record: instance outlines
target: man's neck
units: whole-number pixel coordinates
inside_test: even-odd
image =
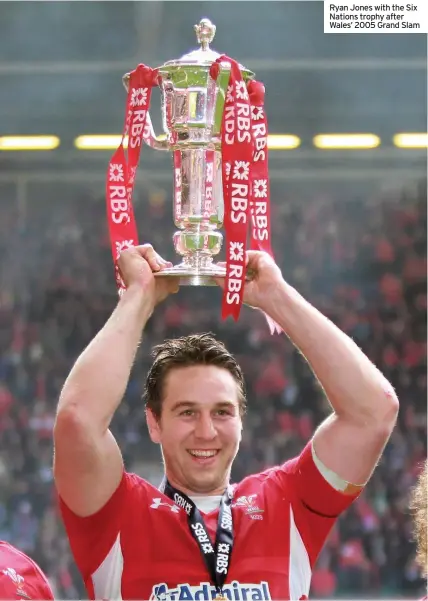
[[[189,496],[189,497],[200,511],[207,514],[219,508],[221,503],[222,495],[215,495],[203,496],[201,495],[196,497],[194,496]]]
[[[224,493],[229,483],[225,483],[221,486],[211,490],[200,492],[202,491],[196,491],[188,488],[173,478],[170,478],[167,474],[166,477],[170,485],[178,491],[183,493],[196,502],[196,499],[202,498],[205,499],[211,497],[221,497]]]

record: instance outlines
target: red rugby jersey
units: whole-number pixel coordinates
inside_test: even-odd
[[[36,563],[26,555],[6,542],[0,540],[0,600],[52,600],[54,599],[52,590],[46,577]]]
[[[216,595],[200,551],[189,530],[187,514],[158,490],[138,476],[125,472],[118,488],[107,503],[97,514],[84,518],[78,517],[60,500],[61,510],[73,553],[91,599],[145,599],[167,601],[211,601]],[[282,465],[248,477],[234,487],[232,506],[235,539],[228,576],[223,592],[230,601],[261,601],[271,599],[306,599],[309,593],[312,569],[323,544],[338,515],[351,504],[357,495],[350,496],[334,490],[320,473],[313,461],[311,447],[308,443],[300,456]],[[215,541],[218,513],[218,509],[203,515],[209,533]]]

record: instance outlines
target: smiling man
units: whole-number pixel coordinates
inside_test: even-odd
[[[241,440],[245,395],[242,371],[225,346],[206,333],[164,342],[154,349],[154,361],[146,381],[147,422],[152,441],[161,445],[165,467],[165,478],[159,489],[124,469],[121,453],[108,427],[122,399],[144,327],[158,302],[175,290],[175,283],[152,275],[167,265],[148,245],[125,250],[118,263],[127,288],[109,320],[77,360],[62,390],[54,432],[55,444],[54,471],[63,517],[71,547],[91,599],[158,599],[164,601],[227,599],[234,601],[308,598],[313,565],[335,520],[359,494],[374,469],[395,424],[399,403],[389,383],[352,341],[283,280],[281,272],[269,256],[261,252],[248,252],[248,264],[256,277],[245,285],[245,303],[262,310],[275,320],[305,356],[331,403],[332,411],[297,458],[231,485],[230,471]]]

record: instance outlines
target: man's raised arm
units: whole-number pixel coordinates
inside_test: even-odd
[[[88,516],[97,512],[110,498],[120,483],[123,471],[123,463],[120,450],[109,428],[112,418],[124,395],[143,329],[155,306],[176,288],[176,284],[167,279],[155,280],[152,271],[158,271],[169,264],[162,260],[148,244],[126,250],[121,256],[119,262],[121,273],[127,287],[110,318],[77,360],[66,381],[60,397],[54,429],[54,475],[57,489],[62,499],[73,512],[80,516]]]
[[[249,266],[256,274],[255,281],[247,283],[244,298],[245,302],[260,308],[277,322],[305,357],[322,386],[334,411],[319,427],[313,439],[313,448],[318,459],[339,478],[351,484],[360,485],[366,483],[377,463],[394,427],[398,411],[398,400],[390,383],[352,340],[284,281],[280,271],[271,258],[263,253],[249,252]]]

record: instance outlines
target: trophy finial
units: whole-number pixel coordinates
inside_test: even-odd
[[[213,41],[216,31],[216,27],[209,19],[205,18],[200,21],[198,25],[194,25],[194,29],[196,33],[198,43],[201,44],[201,49],[205,51],[209,49],[209,44]]]

